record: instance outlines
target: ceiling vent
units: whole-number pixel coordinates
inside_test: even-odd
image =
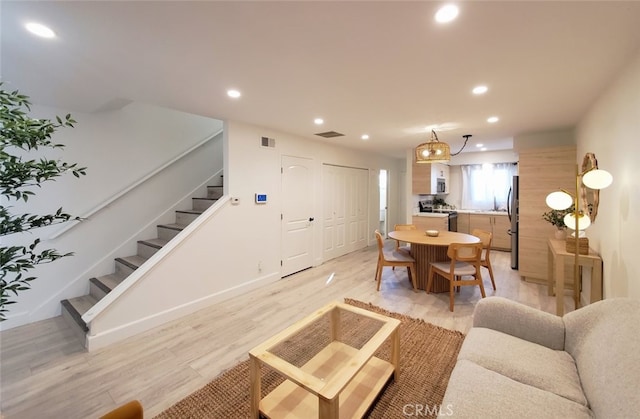
[[[265,137],[261,137],[261,145],[264,147],[269,147],[274,148],[275,146],[275,139],[273,138]]]
[[[328,131],[326,132],[318,133],[314,134],[325,138],[332,138],[342,136],[344,136],[345,135],[334,131]]]

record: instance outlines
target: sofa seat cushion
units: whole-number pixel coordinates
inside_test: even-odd
[[[593,418],[592,412],[585,406],[550,392],[519,382],[464,359],[460,359],[457,363],[453,371],[440,409],[441,415],[459,418],[570,418],[574,419],[583,418]]]
[[[588,406],[574,360],[567,352],[554,350],[522,339],[487,328],[472,328],[466,337],[458,356],[458,360],[469,360],[485,368],[496,372],[518,382],[550,392],[584,406]]]

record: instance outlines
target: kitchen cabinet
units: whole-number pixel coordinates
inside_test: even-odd
[[[415,216],[413,216],[413,223],[419,231],[434,230],[444,231],[448,231],[448,216],[445,215],[441,217]]]
[[[470,214],[468,213],[462,213],[458,212],[458,216],[457,220],[458,226],[457,231],[462,233],[469,234],[470,232]]]
[[[521,149],[519,153],[519,220],[518,241],[519,245],[518,262],[518,269],[521,276],[526,280],[534,282],[546,282],[548,274],[547,268],[548,260],[547,249],[549,237],[553,235],[556,229],[549,223],[543,220],[542,214],[549,210],[545,202],[546,196],[551,192],[563,189],[571,191],[575,186],[576,146],[562,146],[558,147]]]
[[[419,194],[432,195],[449,193],[449,166],[441,163],[419,163],[413,162],[412,171],[412,188],[413,194]],[[445,192],[437,192],[437,179],[445,179]]]
[[[511,226],[507,215],[469,214],[469,223],[468,228],[470,234],[475,229],[481,229],[492,233],[492,248],[500,250],[511,250],[511,238],[508,232]]]

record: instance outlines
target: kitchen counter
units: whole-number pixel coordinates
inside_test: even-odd
[[[494,211],[474,210],[455,210],[459,213],[468,214],[490,215],[502,215],[506,216],[508,215],[507,211]]]
[[[439,218],[443,218],[448,217],[448,214],[447,213],[443,213],[431,212],[432,213],[424,212],[419,212],[412,215],[415,216],[424,217]]]

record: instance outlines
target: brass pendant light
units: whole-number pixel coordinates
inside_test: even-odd
[[[431,132],[431,136],[430,140],[417,146],[415,150],[416,158],[416,163],[428,163],[449,162],[452,155],[454,156],[460,153],[465,147],[470,136],[470,134],[464,135],[465,141],[461,149],[457,152],[453,154],[450,153],[450,148],[448,144],[443,142],[440,142],[435,131],[432,128]]]

